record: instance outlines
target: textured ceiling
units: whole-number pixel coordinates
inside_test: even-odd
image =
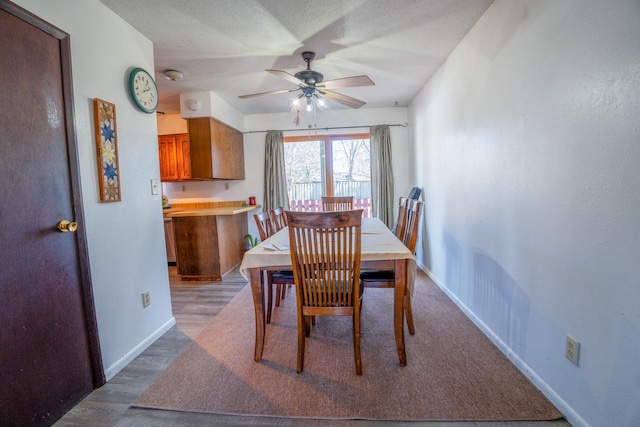
[[[275,90],[295,88],[292,84],[265,71],[269,69],[285,70],[292,75],[306,67],[300,53],[309,49],[317,54],[310,68],[323,73],[326,80],[365,74],[373,80],[375,86],[339,89],[334,91],[365,101],[366,107],[406,106],[491,4],[493,0],[181,0],[99,0],[154,43],[155,77],[160,93],[160,112],[179,112],[179,93],[211,90],[245,114],[287,112],[290,93],[264,96],[242,100],[237,96]],[[165,79],[163,73],[167,68],[184,72],[184,79],[178,83]],[[331,108],[347,108],[333,102]]]

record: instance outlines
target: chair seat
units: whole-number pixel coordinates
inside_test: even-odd
[[[369,270],[367,271],[361,271],[360,278],[364,281],[394,281],[394,271],[385,271]]]
[[[334,291],[343,292],[345,287],[345,285],[343,281],[339,281],[333,284],[335,285],[327,288],[332,288]],[[360,285],[359,292],[359,297],[362,297],[364,292],[364,287]],[[312,286],[308,286],[309,288],[313,288],[317,291],[320,289],[316,286],[310,285]],[[323,289],[319,291],[321,293],[325,293],[328,289]],[[305,281],[308,283],[308,280]],[[336,306],[340,305],[338,304],[339,305],[334,305]]]
[[[273,271],[272,274],[272,278],[274,279],[287,280],[293,283],[294,276],[292,271]]]

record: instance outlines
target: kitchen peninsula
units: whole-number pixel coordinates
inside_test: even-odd
[[[221,280],[223,276],[234,269],[241,263],[246,248],[248,230],[247,213],[260,207],[259,205],[249,206],[240,201],[230,202],[210,202],[175,204],[170,208],[163,210],[164,216],[172,220],[176,257],[177,271],[182,280]]]

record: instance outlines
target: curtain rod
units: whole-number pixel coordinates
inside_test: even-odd
[[[358,126],[349,126],[327,127],[313,127],[312,128],[310,124],[308,128],[288,129],[281,131],[283,132],[304,131],[325,130],[325,131],[337,129],[349,129],[362,128],[371,127],[366,125]],[[242,133],[244,134],[257,133],[261,133],[268,132],[268,130],[260,130],[256,131],[246,131]],[[396,126],[407,127],[409,123],[404,123],[402,124],[389,124],[386,126],[394,127]]]

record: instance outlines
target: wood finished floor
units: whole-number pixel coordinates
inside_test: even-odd
[[[176,272],[175,267],[169,267],[173,313],[178,324],[166,333],[105,385],[85,398],[54,425],[58,427],[71,426],[160,426],[300,426],[304,427],[329,426],[379,427],[383,426],[472,427],[571,427],[567,421],[541,422],[405,422],[357,421],[353,420],[341,421],[245,416],[216,415],[131,408],[130,405],[192,341],[195,336],[207,325],[247,283],[238,272],[230,273],[222,282],[182,282]]]

